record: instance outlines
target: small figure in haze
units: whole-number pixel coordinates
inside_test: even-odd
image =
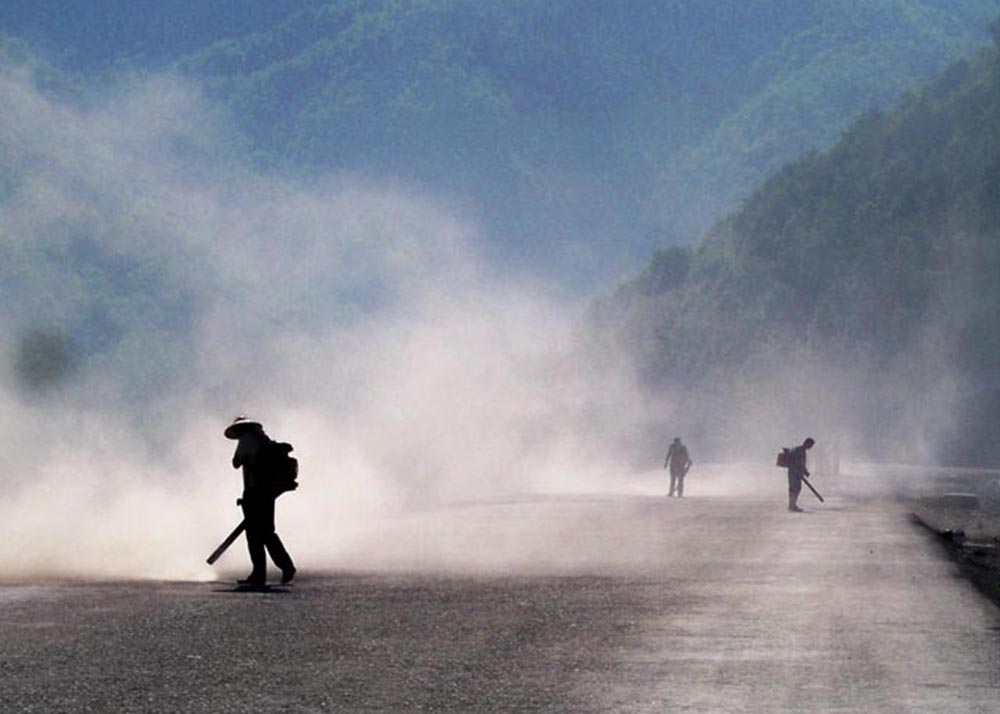
[[[668,497],[676,496],[683,497],[684,478],[693,462],[690,458],[687,448],[682,442],[680,437],[676,437],[669,447],[666,456],[664,467],[670,469],[670,484]]]
[[[261,424],[240,416],[224,431],[225,437],[238,441],[232,462],[233,468],[243,468],[243,493],[237,504],[242,506],[248,549],[253,569],[250,575],[238,584],[253,587],[264,587],[266,583],[266,559],[265,550],[282,573],[281,584],[290,583],[296,572],[296,568],[275,530],[275,498],[281,493],[273,487],[272,478],[264,457],[264,450],[275,443],[264,432]]]
[[[802,478],[810,476],[806,466],[807,458],[806,452],[815,444],[814,438],[809,437],[799,446],[792,448],[788,453],[787,471],[788,483],[788,511],[799,512],[803,510],[798,505],[798,500],[802,487]]]

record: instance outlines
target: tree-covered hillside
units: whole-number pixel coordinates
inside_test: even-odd
[[[895,428],[919,420],[923,439],[937,442],[939,456],[951,462],[1000,464],[1000,452],[992,435],[1000,425],[1000,320],[1000,122],[1000,64],[996,50],[988,50],[970,62],[958,62],[924,92],[911,94],[894,111],[866,113],[833,148],[790,165],[761,187],[740,210],[718,223],[695,247],[661,252],[641,274],[594,309],[594,325],[602,339],[636,352],[649,383],[695,385],[704,392],[732,388],[717,381],[720,374],[742,373],[748,382],[810,400],[813,414],[827,403],[841,400],[836,418],[853,419],[876,453]],[[803,359],[813,365],[814,391],[793,388]],[[857,391],[826,389],[823,374],[854,381]]]
[[[733,199],[747,195],[778,168],[805,153],[831,145],[860,112],[876,107],[892,107],[906,91],[916,88],[915,79],[932,77],[953,61],[971,54],[970,27],[978,41],[985,40],[987,26],[1000,12],[997,3],[914,3],[907,0],[880,0],[876,2],[831,2],[818,5],[811,25],[786,36],[778,48],[754,58],[748,69],[752,90],[703,138],[682,152],[675,179],[692,183],[692,194],[712,196],[710,203],[722,209],[732,205]],[[674,215],[687,216],[683,204],[667,200],[663,208]]]
[[[806,150],[826,147],[865,108],[895,101],[902,91],[988,40],[985,26],[1000,10],[999,0],[776,0],[745,2],[537,0],[368,0],[255,2],[170,0],[153,11],[126,1],[69,2],[9,0],[0,6],[0,29],[40,46],[57,66],[89,72],[173,67],[203,83],[226,107],[247,137],[248,152],[259,164],[292,173],[340,170],[398,177],[462,199],[485,222],[487,250],[508,265],[539,267],[581,280],[607,277],[645,257],[656,246],[689,241],[716,216],[782,163]]]
[[[783,162],[808,149],[826,147],[865,107],[894,101],[903,90],[986,41],[986,25],[1000,9],[1000,2],[990,1],[768,2],[538,2],[469,3],[458,0],[431,0],[417,3],[365,2],[327,5],[298,13],[274,30],[216,45],[181,62],[186,71],[203,78],[236,109],[266,160],[293,166],[342,166],[393,172],[470,196],[486,207],[490,224],[503,234],[502,255],[522,263],[556,258],[569,269],[608,268],[621,254],[635,256],[661,242],[689,241],[716,215]]]

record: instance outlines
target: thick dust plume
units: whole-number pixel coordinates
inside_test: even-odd
[[[242,485],[222,430],[237,413],[260,419],[272,437],[294,443],[301,468],[301,489],[279,501],[278,528],[305,567],[334,567],[352,560],[350,544],[388,519],[440,504],[551,489],[577,490],[621,476],[623,461],[613,445],[666,404],[641,396],[627,370],[600,369],[571,347],[578,310],[535,282],[499,277],[476,254],[476,220],[441,197],[391,181],[337,175],[307,182],[253,172],[237,158],[238,142],[197,88],[170,76],[140,79],[78,102],[39,88],[27,69],[7,67],[0,74],[0,273],[3,289],[0,313],[2,475],[5,493],[0,510],[9,535],[0,547],[4,578],[51,577],[212,578],[203,559],[241,517],[234,503]]]

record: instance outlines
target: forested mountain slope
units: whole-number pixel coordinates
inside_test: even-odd
[[[509,266],[544,269],[583,284],[635,264],[657,245],[690,242],[701,229],[780,164],[805,150],[826,147],[864,108],[894,102],[901,92],[987,40],[986,25],[1000,10],[999,0],[794,0],[693,2],[556,0],[552,1],[372,0],[250,2],[169,0],[155,10],[122,0],[79,2],[9,0],[0,6],[0,29],[40,48],[55,65],[88,73],[175,68],[200,82],[225,105],[246,136],[246,150],[259,164],[293,174],[338,170],[394,176],[464,200],[484,220],[486,250]]]
[[[637,356],[649,384],[687,384],[708,392],[726,392],[719,375],[737,374],[766,393],[782,393],[809,406],[787,411],[815,415],[831,404],[825,423],[851,421],[855,438],[876,454],[891,437],[902,444],[915,428],[941,458],[953,463],[1000,463],[994,435],[1000,422],[1000,163],[1000,62],[995,48],[955,65],[925,91],[908,96],[898,108],[888,112],[870,111],[831,149],[793,163],[763,185],[742,208],[717,224],[696,246],[661,251],[641,275],[594,308],[595,335]]]

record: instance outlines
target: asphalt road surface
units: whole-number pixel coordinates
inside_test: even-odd
[[[700,488],[694,472],[682,501],[648,493],[566,495],[470,503],[401,520],[358,548],[358,564],[322,572],[303,571],[292,587],[267,593],[235,593],[228,582],[26,584],[0,586],[0,710],[15,712],[390,712],[435,711],[490,712],[550,711],[557,712],[1000,712],[1000,620],[997,609],[965,582],[929,535],[911,523],[897,504],[834,482],[826,505],[810,502],[807,514],[783,511],[781,490]]]

